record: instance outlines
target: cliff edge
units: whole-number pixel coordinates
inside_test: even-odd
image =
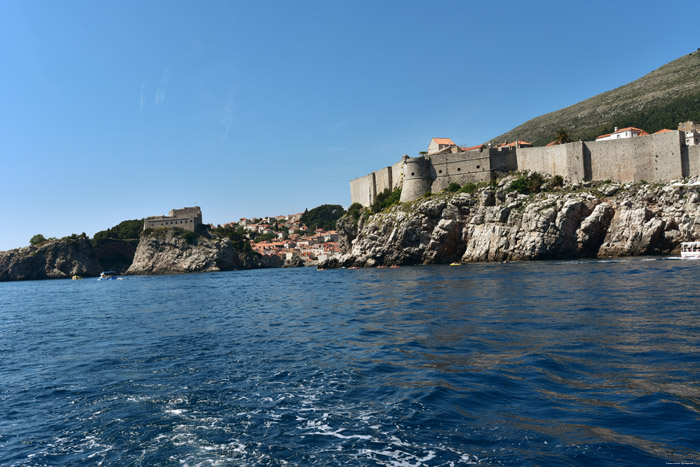
[[[125,274],[134,275],[150,275],[233,270],[272,267],[281,267],[282,261],[277,257],[264,257],[252,251],[240,251],[229,238],[208,237],[203,235],[197,235],[177,229],[156,229],[143,232],[135,253],[133,261]]]
[[[382,212],[370,215],[366,211],[356,219],[345,216],[338,224],[342,256],[319,267],[433,264],[445,264],[453,262],[506,261],[668,254],[679,252],[680,242],[700,239],[700,187],[692,184],[658,184],[584,183],[576,185],[560,186],[534,194],[523,194],[516,183],[517,176],[508,176],[495,185],[482,187],[473,192],[445,193],[394,206]]]
[[[96,257],[89,239],[76,236],[58,240],[52,240],[37,246],[31,246],[0,252],[0,281],[28,280],[69,278],[74,275],[85,276],[97,276],[103,270]]]

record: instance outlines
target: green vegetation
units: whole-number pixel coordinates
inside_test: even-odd
[[[453,182],[448,185],[448,187],[444,190],[451,193],[454,193],[460,190],[461,188],[460,184],[455,182]]]
[[[561,127],[556,131],[556,132],[554,136],[554,141],[558,144],[563,144],[571,142],[568,132],[565,128]]]
[[[312,229],[322,228],[326,230],[334,230],[336,226],[337,220],[345,214],[344,208],[340,205],[335,205],[325,204],[309,210],[305,210],[301,217],[301,222]]]
[[[130,239],[138,239],[142,232],[144,224],[143,220],[126,220],[113,227],[106,230],[97,232],[93,238],[98,241],[109,239],[123,240]]]
[[[379,212],[387,208],[400,202],[401,192],[401,188],[397,188],[392,191],[386,189],[381,193],[377,194],[375,201],[371,207],[372,212]]]
[[[355,220],[357,221],[359,218],[362,212],[363,207],[361,204],[356,202],[356,203],[351,204],[347,211],[347,215],[351,217]]]
[[[42,234],[37,234],[30,238],[30,245],[35,246],[41,245],[42,244],[48,241]]]
[[[580,134],[579,138],[585,141],[591,141],[603,134],[613,133],[615,127],[621,128],[634,127],[642,129],[651,134],[662,129],[669,129],[674,130],[678,128],[678,123],[689,120],[700,121],[700,91],[692,94],[679,97],[646,109],[628,112],[613,119],[610,124],[596,127]]]
[[[532,173],[528,175],[522,175],[511,183],[509,189],[524,194],[539,193],[545,181],[544,177],[538,173]]]
[[[218,227],[210,231],[212,235],[222,238],[228,238],[232,243],[235,249],[239,251],[250,251],[251,249],[250,243],[246,239],[245,230],[241,228],[225,227],[218,226]]]

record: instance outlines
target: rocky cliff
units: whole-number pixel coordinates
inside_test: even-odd
[[[273,267],[281,267],[282,261],[277,257],[264,257],[253,252],[242,252],[227,238],[222,238],[202,236],[193,236],[174,229],[158,229],[148,233],[144,233],[140,240],[131,265],[126,274],[135,275],[172,274],[195,272],[217,271]]]
[[[97,276],[103,270],[97,259],[89,239],[80,237],[70,238],[49,241],[38,246],[31,246],[8,251],[0,252],[0,281],[69,278],[74,275],[87,276]]]
[[[569,258],[664,254],[677,253],[681,242],[700,239],[700,186],[671,184],[663,185],[641,184],[635,185],[606,183],[557,187],[552,191],[524,195],[510,188],[515,178],[508,177],[495,186],[484,187],[472,193],[442,194],[413,202],[393,206],[387,211],[354,219],[345,216],[338,224],[342,256],[320,267],[426,264],[458,262],[531,260]]]

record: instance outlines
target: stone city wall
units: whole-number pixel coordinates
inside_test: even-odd
[[[421,197],[427,192],[439,193],[453,182],[463,185],[469,182],[489,181],[497,175],[517,170],[525,170],[562,176],[574,182],[586,180],[598,181],[607,180],[624,182],[665,181],[690,176],[700,175],[700,146],[686,146],[683,134],[677,130],[665,133],[614,140],[587,142],[576,142],[546,147],[502,149],[492,148],[456,153],[448,153],[412,158],[406,157],[392,166],[351,181],[351,192],[352,202],[358,202],[366,206],[371,205],[377,194],[387,188],[392,190],[398,186],[402,187],[401,202],[411,201]]]
[[[430,156],[431,176],[432,182],[430,191],[434,193],[440,192],[446,188],[452,183],[456,183],[463,185],[470,182],[475,183],[491,180],[491,168],[489,150],[481,151],[474,151],[442,154]]]
[[[425,193],[430,192],[432,182],[430,161],[425,157],[421,156],[416,158],[404,158],[404,178],[400,200],[402,202],[411,201],[419,198],[425,195]]]
[[[562,176],[572,181],[578,182],[585,178],[584,155],[583,143],[579,142],[570,143],[545,147],[517,148],[517,169]]]
[[[367,174],[369,175],[351,180],[350,184],[351,190],[351,197],[352,203],[359,203],[365,206],[369,206],[373,203],[376,196],[375,177],[374,173]]]
[[[687,161],[688,175],[695,175],[700,174],[700,146],[696,145],[691,146],[684,146],[684,152],[687,156]]]

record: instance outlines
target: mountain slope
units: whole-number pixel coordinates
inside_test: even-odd
[[[664,128],[676,129],[680,121],[691,120],[700,121],[700,50],[677,59],[630,83],[557,111],[546,114],[528,121],[512,130],[491,140],[492,145],[506,141],[525,140],[538,145],[543,145],[552,140],[557,129],[564,128],[572,140],[593,140],[598,135],[612,131],[615,126],[622,127],[633,126],[641,128],[651,133]]]

